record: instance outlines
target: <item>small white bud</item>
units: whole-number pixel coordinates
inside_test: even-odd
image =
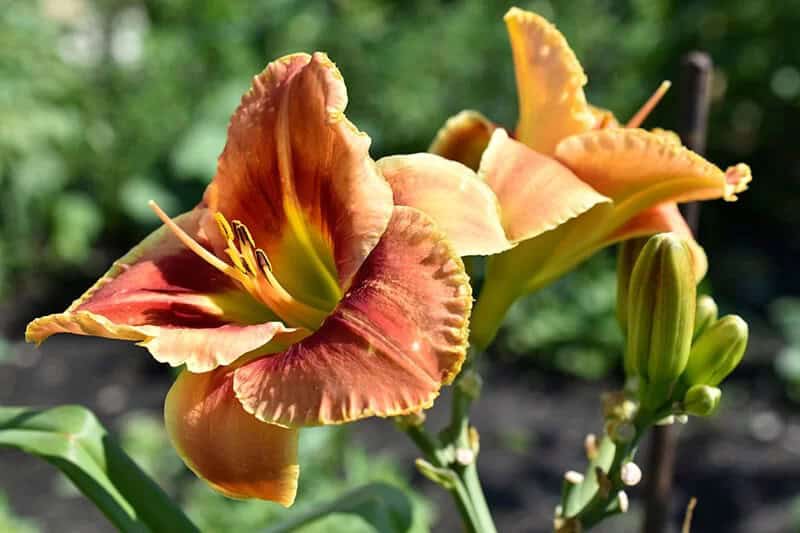
[[[675,415],[675,421],[679,423],[680,424],[684,425],[688,423],[688,415],[684,414],[678,414],[680,415]]]
[[[569,483],[575,485],[581,484],[584,480],[584,476],[580,473],[572,470],[565,472],[564,479]]]
[[[628,486],[635,486],[641,481],[642,477],[642,473],[640,468],[633,462],[626,462],[622,467],[620,472],[620,476],[623,483]]]
[[[624,491],[619,491],[617,495],[617,499],[620,510],[622,513],[626,513],[629,508],[629,499],[627,495]]]
[[[455,452],[455,458],[456,462],[463,466],[467,466],[473,463],[475,459],[475,452],[468,448],[458,448]]]
[[[584,441],[584,446],[586,455],[589,460],[592,461],[597,457],[599,452],[598,448],[596,435],[592,433],[588,433]]]

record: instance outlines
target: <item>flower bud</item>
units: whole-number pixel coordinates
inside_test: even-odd
[[[651,237],[642,250],[632,272],[628,300],[628,339],[625,357],[625,367],[627,375],[640,375],[647,383],[646,392],[652,402],[666,401],[673,382],[681,375],[685,368],[688,360],[694,326],[696,289],[690,250],[687,244],[675,234],[663,233]]]
[[[616,313],[618,322],[623,333],[627,332],[627,316],[629,289],[631,275],[637,259],[642,249],[647,242],[647,238],[634,238],[621,243],[619,247],[617,265],[617,290]]]
[[[716,386],[736,368],[742,359],[747,345],[748,335],[748,325],[741,317],[734,315],[727,315],[710,326],[701,334],[692,347],[684,377],[684,382],[689,386],[698,384]]]
[[[689,414],[697,416],[708,416],[714,413],[718,407],[721,399],[721,390],[716,387],[705,385],[694,385],[685,394],[683,402],[683,408]]]
[[[710,326],[717,321],[718,315],[718,308],[716,303],[713,298],[707,295],[701,295],[697,300],[693,340],[695,340]]]

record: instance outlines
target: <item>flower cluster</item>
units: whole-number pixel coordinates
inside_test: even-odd
[[[215,177],[195,208],[172,219],[152,202],[151,206],[164,224],[122,258],[64,312],[39,318],[28,324],[26,339],[38,343],[59,332],[136,341],[160,362],[183,369],[166,397],[165,423],[172,442],[188,466],[218,491],[233,497],[270,499],[287,506],[294,502],[299,471],[297,456],[298,431],[307,426],[345,423],[372,416],[418,415],[460,373],[470,339],[479,349],[489,344],[513,299],[554,280],[603,247],[632,238],[670,231],[647,244],[631,267],[624,321],[628,331],[627,373],[640,379],[643,406],[677,399],[688,413],[708,414],[720,400],[717,385],[738,362],[743,349],[741,320],[695,312],[695,284],[706,271],[706,258],[677,209],[676,202],[722,198],[733,201],[752,178],[743,163],[724,171],[681,145],[675,133],[638,128],[663,93],[662,89],[624,126],[611,113],[588,104],[582,91],[587,78],[563,36],[543,17],[514,8],[506,15],[518,85],[520,119],[511,133],[473,111],[449,119],[427,153],[391,156],[375,161],[369,155],[370,139],[344,116],[348,98],[342,75],[324,53],[299,54],[278,58],[256,77],[232,118]],[[473,313],[471,287],[461,256],[489,256],[485,283]]]

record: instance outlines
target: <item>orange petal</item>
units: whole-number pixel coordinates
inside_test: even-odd
[[[442,156],[448,159],[462,163],[474,170],[478,168],[482,154],[489,142],[492,133],[496,126],[477,111],[463,111],[447,120],[445,124],[438,132],[428,151]]]
[[[502,221],[509,239],[513,242],[529,239],[554,228],[600,203],[609,202],[607,198],[579,179],[572,172],[557,161],[534,151],[517,141],[510,139],[504,130],[496,129],[481,161],[479,173],[497,195],[501,210]]]
[[[589,132],[567,138],[557,146],[556,157],[582,179],[615,202],[615,219],[624,221],[643,210],[663,202],[681,202],[722,198],[735,201],[736,193],[744,191],[751,180],[750,170],[744,163],[730,168],[725,172],[690,150],[676,143],[674,138],[667,132],[649,132],[644,130],[615,128]]]
[[[336,310],[312,336],[290,347],[287,351],[247,363],[235,371],[234,388],[245,409],[261,420],[287,426],[295,426],[342,423],[370,416],[394,416],[430,407],[442,384],[450,383],[458,372],[465,357],[471,297],[470,285],[461,260],[432,220],[419,210],[397,206],[387,231],[360,270],[350,290]]]
[[[29,324],[26,331],[26,339],[37,344],[56,333],[70,333],[136,341],[147,347],[156,360],[176,366],[184,364],[192,371],[206,371],[232,362],[242,355],[263,347],[272,340],[282,339],[283,345],[307,334],[304,330],[287,329],[267,308],[257,302],[228,277],[216,270],[188,249],[166,227],[161,227],[113,265],[101,279],[63,313],[38,318]],[[175,219],[176,223],[206,248],[212,247],[202,230],[209,211],[198,208]]]
[[[325,54],[315,53],[290,55],[274,61],[254,80],[252,89],[245,95],[230,124],[227,143],[219,161],[217,174],[206,192],[205,200],[211,209],[220,210],[229,220],[238,219],[250,229],[257,245],[265,250],[271,262],[276,277],[292,296],[319,309],[331,310],[369,252],[377,243],[391,215],[392,197],[390,188],[380,176],[368,154],[370,139],[346,119],[347,92],[341,74]]]
[[[663,203],[642,212],[633,218],[613,234],[605,244],[609,244],[638,237],[651,235],[664,232],[673,232],[686,239],[693,256],[695,276],[698,282],[705,276],[708,265],[706,254],[701,246],[696,242],[690,229],[675,203]]]
[[[553,153],[558,142],[571,135],[592,129],[595,124],[595,115],[588,105],[582,88],[586,84],[587,79],[579,62],[562,34],[550,23],[539,15],[512,7],[504,17],[511,41],[516,75],[519,103],[519,120],[516,133],[518,139],[535,150],[548,155]]]
[[[245,411],[233,393],[233,370],[219,369],[212,372],[198,374],[182,371],[170,390],[165,401],[165,425],[173,445],[188,467],[224,495],[235,498],[256,498],[274,501],[286,507],[291,506],[295,498],[299,469],[297,458],[298,431],[261,422]]]
[[[446,234],[460,256],[497,254],[511,247],[500,221],[497,199],[487,184],[477,178],[474,172],[462,164],[431,154],[420,154],[386,157],[377,162],[383,175],[392,187],[395,204],[417,208],[430,216]]]

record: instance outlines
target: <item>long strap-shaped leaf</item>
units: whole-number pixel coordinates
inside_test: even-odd
[[[144,473],[111,437],[93,414],[83,407],[69,405],[42,410],[20,407],[0,407],[0,446],[9,446],[39,456],[59,468],[107,517],[121,532],[163,532],[178,533],[199,531],[162,489]]]
[[[333,513],[346,513],[358,515],[380,532],[405,533],[411,529],[413,520],[412,513],[412,506],[407,495],[397,487],[379,482],[374,482],[355,489],[330,502],[324,503],[268,528],[261,533],[289,533],[301,527]]]

